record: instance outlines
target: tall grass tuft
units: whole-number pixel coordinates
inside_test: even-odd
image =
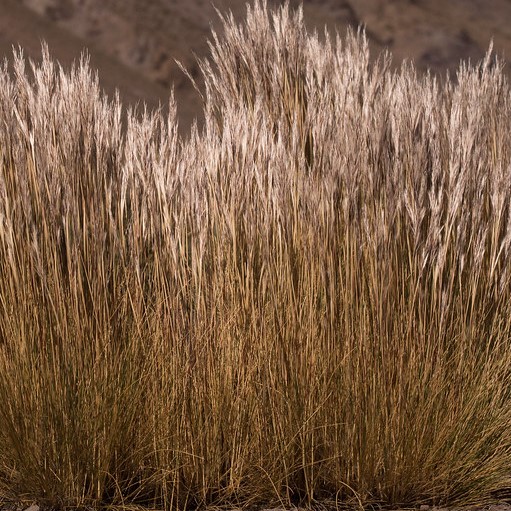
[[[223,36],[213,35],[210,58],[202,62],[205,126],[179,137],[173,97],[168,118],[160,112],[130,111],[103,96],[85,58],[67,74],[43,51],[42,65],[31,64],[33,79],[29,79],[21,50],[15,54],[13,78],[5,63],[0,73],[0,500],[33,501],[60,509],[90,506],[108,508],[190,509],[207,506],[296,505],[412,506],[417,504],[468,505],[511,496],[511,94],[500,64],[490,56],[476,66],[461,65],[455,81],[440,85],[432,76],[418,76],[411,63],[391,72],[389,54],[371,65],[364,33],[349,33],[344,39],[307,33],[300,12],[284,6],[273,12],[256,1],[242,26],[225,15]]]

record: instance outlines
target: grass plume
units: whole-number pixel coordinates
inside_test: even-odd
[[[265,504],[396,505],[484,503],[511,494],[511,271],[511,96],[501,65],[490,56],[476,66],[461,65],[455,83],[418,75],[409,63],[391,72],[387,54],[371,65],[364,33],[348,33],[344,39],[307,33],[300,10],[269,11],[264,3],[254,3],[242,25],[225,15],[223,36],[213,35],[210,59],[202,61],[205,126],[179,137],[173,96],[168,117],[159,112],[124,112],[118,100],[104,98],[85,58],[67,74],[44,51],[42,65],[31,64],[33,79],[28,79],[22,52],[15,54],[13,77],[4,63],[0,77],[0,500],[32,500],[61,509],[87,506],[164,509]]]

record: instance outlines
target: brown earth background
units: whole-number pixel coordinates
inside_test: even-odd
[[[196,57],[208,56],[207,41],[213,28],[221,32],[221,25],[215,7],[224,12],[231,10],[236,19],[243,20],[246,10],[246,0],[167,0],[0,0],[0,56],[11,58],[13,45],[23,47],[26,56],[36,59],[41,57],[41,40],[47,41],[52,56],[67,69],[84,49],[88,50],[93,68],[97,69],[102,87],[111,96],[117,87],[125,104],[145,103],[151,108],[167,104],[171,88],[175,88],[181,131],[185,133],[196,116],[200,122],[201,105],[199,97],[174,59],[181,61],[194,77],[199,75]],[[442,76],[448,69],[453,77],[461,60],[479,61],[484,56],[493,38],[495,53],[506,61],[511,55],[511,0],[303,0],[304,16],[308,28],[323,32],[325,25],[332,34],[337,30],[343,36],[347,27],[365,26],[373,57],[386,47],[392,52],[394,67],[404,59],[412,59],[420,70],[430,69]],[[299,5],[300,0],[290,0],[291,7]],[[268,0],[270,7],[283,2]],[[510,72],[506,63],[506,75]]]

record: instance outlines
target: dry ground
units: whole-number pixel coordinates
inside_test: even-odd
[[[165,105],[171,85],[175,86],[182,129],[187,130],[195,116],[200,115],[200,102],[189,81],[179,69],[173,59],[180,59],[193,74],[197,74],[194,53],[201,57],[209,51],[206,42],[211,28],[219,25],[213,4],[221,11],[231,9],[237,19],[244,16],[246,0],[153,0],[149,2],[138,0],[0,0],[0,55],[10,55],[12,44],[21,44],[30,56],[40,55],[40,39],[47,39],[52,54],[67,66],[85,47],[89,48],[93,67],[97,68],[104,88],[110,94],[117,86],[124,100],[131,103],[143,100],[152,108],[160,101]],[[504,0],[362,0],[304,0],[305,19],[310,28],[327,26],[332,32],[337,27],[342,34],[347,26],[365,25],[375,54],[386,46],[391,50],[396,64],[406,58],[414,60],[420,69],[430,68],[442,74],[447,68],[454,72],[461,59],[478,60],[483,56],[492,38],[497,52],[505,57],[511,55],[511,2]],[[269,0],[269,4],[278,4],[277,0]],[[291,4],[298,5],[299,0],[291,0]]]
[[[475,506],[460,508],[454,507],[450,508],[446,508],[433,506],[431,507],[427,505],[420,506],[420,509],[407,508],[401,509],[397,509],[394,511],[511,511],[511,504],[507,503],[501,503],[499,504],[480,506]],[[37,504],[28,505],[16,504],[0,506],[0,511],[41,511],[45,511],[44,508],[40,508]],[[298,508],[291,508],[286,511],[309,511],[305,508],[296,507]],[[275,508],[273,509],[263,509],[260,511],[284,511],[282,508]],[[234,509],[231,511],[240,511],[242,510]],[[355,509],[352,511],[359,511]]]

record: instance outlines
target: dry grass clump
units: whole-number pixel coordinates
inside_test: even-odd
[[[173,99],[168,120],[160,112],[123,115],[120,103],[105,100],[85,60],[69,75],[56,68],[47,54],[28,80],[22,54],[15,56],[15,79],[10,78],[4,65],[0,78],[0,499],[34,500],[57,507],[190,508],[206,505],[297,504],[396,505],[481,503],[511,493],[511,246],[511,95],[498,62],[461,67],[455,84],[418,76],[409,64],[391,73],[387,55],[371,67],[364,34],[322,41],[305,31],[301,14],[286,7],[272,13],[256,2],[242,27],[226,17],[224,37],[213,39],[211,61],[203,62],[205,127],[184,140],[178,137]]]

